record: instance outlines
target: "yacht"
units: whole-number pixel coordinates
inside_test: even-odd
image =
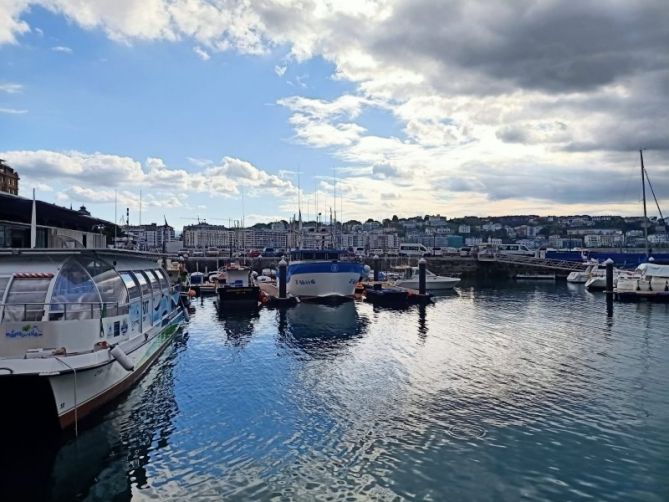
[[[6,397],[0,423],[19,424],[41,418],[52,418],[52,424],[62,428],[77,427],[78,421],[127,389],[142,376],[184,326],[187,315],[179,299],[179,293],[169,282],[167,273],[157,262],[156,255],[113,249],[24,249],[0,252],[0,359],[0,393]]]
[[[287,294],[303,300],[333,298],[353,298],[356,285],[364,274],[363,263],[347,261],[341,261],[341,252],[337,250],[295,250],[290,252],[290,261],[287,267],[286,288]]]
[[[460,282],[460,278],[455,277],[439,276],[426,269],[426,292],[435,292],[448,290],[452,289]],[[395,281],[394,286],[419,290],[419,267],[405,267],[403,275],[399,279]]]

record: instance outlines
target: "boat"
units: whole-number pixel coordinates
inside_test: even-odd
[[[379,305],[388,305],[392,306],[397,305],[404,305],[408,304],[410,300],[409,295],[409,290],[398,287],[383,287],[381,283],[376,283],[371,287],[365,287],[365,301]]]
[[[218,285],[216,292],[219,298],[219,306],[224,306],[231,303],[238,304],[242,302],[249,304],[257,305],[260,298],[260,290],[254,279],[253,271],[248,267],[233,263],[225,267],[218,276]]]
[[[646,178],[650,187],[661,218],[664,222],[664,217],[644,165],[643,153],[640,149],[640,161],[644,225],[644,234],[646,249],[647,262],[640,264],[633,273],[618,277],[617,281],[613,286],[614,297],[621,301],[637,301],[643,299],[660,302],[669,302],[669,264],[663,263],[657,263],[651,255],[648,238],[648,221],[646,201]]]
[[[636,268],[636,274],[622,277],[619,277],[617,283],[614,288],[614,296],[621,301],[633,301],[646,300],[660,302],[669,302],[669,265],[665,264],[658,264],[651,261],[640,265]]]
[[[601,268],[598,261],[595,260],[588,263],[586,269],[582,271],[571,271],[567,277],[567,282],[572,283],[584,284],[593,277],[605,276],[605,268]]]
[[[156,255],[115,249],[14,249],[2,253],[0,264],[0,379],[0,392],[3,396],[3,411],[0,422],[7,431],[7,421],[12,427],[44,419],[56,429],[77,428],[78,421],[122,393],[141,377],[184,327],[188,315],[179,300],[179,292],[169,283],[167,273],[157,262]]]
[[[426,291],[431,292],[444,291],[452,289],[460,282],[460,278],[455,277],[439,276],[426,269]],[[417,290],[419,289],[419,267],[408,266],[403,268],[403,275],[392,284],[396,287],[407,288]]]
[[[519,273],[514,276],[514,279],[519,280],[548,280],[553,281],[557,278],[555,274],[549,274],[527,273]]]
[[[303,300],[349,298],[353,298],[356,285],[364,273],[363,263],[349,261],[341,261],[341,252],[337,250],[295,250],[290,252],[290,261],[287,267],[286,288],[288,296],[294,296]]]

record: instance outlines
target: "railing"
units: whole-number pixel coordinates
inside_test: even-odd
[[[71,320],[96,319],[127,314],[129,309],[129,304],[120,304],[117,302],[83,302],[71,303],[54,302],[46,303],[0,304],[0,311],[2,311],[2,321],[9,322],[38,321],[44,320],[45,311],[48,312],[48,320],[52,321],[63,320]]]
[[[519,255],[513,255],[500,253],[480,252],[476,258],[480,261],[493,261],[503,263],[524,265],[572,272],[573,271],[584,271],[590,264],[581,262],[577,262],[565,260],[560,260],[541,258]]]

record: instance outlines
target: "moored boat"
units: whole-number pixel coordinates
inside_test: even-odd
[[[454,277],[440,276],[435,274],[428,270],[426,270],[426,291],[431,292],[446,291],[452,289],[460,282],[460,278]],[[419,267],[404,267],[402,277],[394,282],[394,286],[418,290],[419,288]]]
[[[620,276],[614,289],[614,293],[617,299],[621,301],[633,301],[646,300],[660,302],[669,302],[669,265],[649,262],[638,266],[634,275]]]
[[[336,250],[297,250],[290,253],[290,262],[287,267],[286,288],[288,294],[304,300],[334,298],[353,298],[356,285],[364,273],[363,264],[357,262],[341,261],[341,253]]]
[[[254,279],[252,270],[248,267],[242,266],[238,264],[230,264],[218,275],[218,286],[216,291],[219,298],[219,305],[224,306],[231,303],[237,304],[242,303],[257,305],[260,298],[260,290]]]
[[[3,254],[0,265],[0,394],[12,398],[4,403],[0,423],[20,424],[42,418],[63,428],[76,425],[78,421],[127,389],[147,370],[183,327],[185,319],[178,292],[169,284],[167,272],[158,265],[155,256],[142,253],[108,249],[92,250],[11,250]]]

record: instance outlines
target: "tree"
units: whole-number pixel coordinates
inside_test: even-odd
[[[398,217],[397,215],[393,215],[392,217],[392,221],[393,223],[397,223],[399,220],[398,221]]]

